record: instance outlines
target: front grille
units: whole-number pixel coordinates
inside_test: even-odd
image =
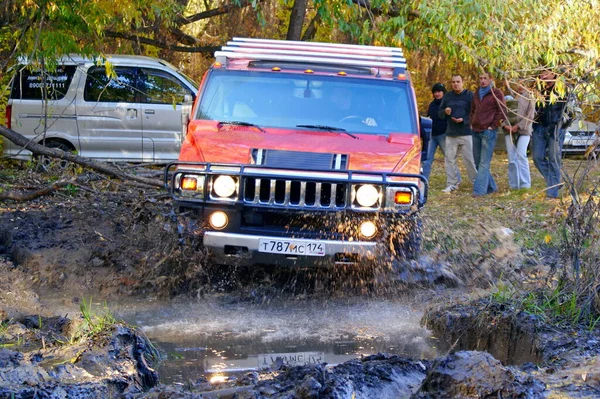
[[[244,186],[244,203],[254,205],[266,205],[288,207],[293,207],[319,209],[337,209],[346,207],[347,197],[348,185],[344,183],[314,182],[308,181],[255,177],[245,177],[243,182]]]
[[[258,165],[273,167],[318,170],[346,170],[348,165],[348,154],[338,154],[307,152],[276,150],[252,149],[252,163]]]

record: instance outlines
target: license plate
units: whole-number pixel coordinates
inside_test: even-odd
[[[319,364],[324,362],[324,352],[296,352],[294,353],[284,353],[262,354],[258,354],[258,366],[260,369],[270,367],[276,362],[278,357],[282,360],[284,364],[291,366],[301,366],[309,364]]]
[[[325,256],[325,243],[316,241],[304,241],[280,239],[259,239],[259,252],[280,254],[308,256]]]
[[[593,142],[593,140],[585,139],[572,139],[570,144],[574,146],[586,146],[586,147],[592,144]]]

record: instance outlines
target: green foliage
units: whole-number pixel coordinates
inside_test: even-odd
[[[495,302],[504,304],[512,302],[515,298],[517,294],[516,289],[511,285],[503,281],[503,279],[499,279],[499,281],[495,285],[490,296],[490,299]]]
[[[600,316],[594,316],[587,314],[580,305],[580,298],[575,291],[561,283],[557,284],[553,289],[547,290],[543,289],[538,291],[525,293],[518,290],[512,285],[501,280],[494,286],[489,300],[498,303],[514,305],[516,312],[522,311],[534,315],[540,319],[555,325],[561,325],[563,324],[573,326],[581,325],[591,331],[597,326],[600,321]]]
[[[83,299],[80,308],[83,320],[83,322],[71,338],[71,343],[77,342],[86,339],[90,339],[108,335],[112,329],[114,325],[118,322],[106,305],[106,303],[100,310],[92,309],[92,301],[90,297],[89,301]]]
[[[110,0],[89,1],[85,0],[47,0],[43,1],[25,0],[21,2],[8,1],[6,18],[9,20],[11,28],[5,27],[0,30],[0,52],[11,52],[13,64],[18,56],[26,57],[34,64],[44,63],[49,70],[59,57],[70,53],[77,53],[90,56],[101,53],[104,45],[104,35],[107,30],[127,32],[133,27],[140,28],[160,19],[165,27],[172,26],[181,9],[180,2],[173,0],[136,0],[132,1]]]
[[[6,333],[7,330],[10,324],[10,321],[6,320],[8,321],[0,321],[0,336],[1,336]]]
[[[65,188],[66,191],[69,196],[74,196],[78,193],[79,189],[76,185],[68,184]]]

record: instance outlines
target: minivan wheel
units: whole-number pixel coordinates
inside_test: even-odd
[[[64,170],[69,164],[69,161],[63,160],[42,155],[37,158],[38,162],[38,170],[46,172],[53,168],[56,168],[60,170]],[[56,141],[50,141],[45,143],[45,147],[59,149],[66,152],[71,152],[75,149],[70,145],[64,142]]]

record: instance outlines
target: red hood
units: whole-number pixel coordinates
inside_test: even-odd
[[[186,139],[181,148],[180,161],[251,164],[251,149],[279,150],[339,154],[347,154],[349,162],[348,169],[385,172],[419,173],[421,144],[418,135],[403,133],[393,134],[389,137],[352,133],[358,140],[342,132],[328,132],[312,130],[281,129],[263,128],[264,132],[254,127],[227,125],[220,125],[216,122],[195,120],[190,123]]]

